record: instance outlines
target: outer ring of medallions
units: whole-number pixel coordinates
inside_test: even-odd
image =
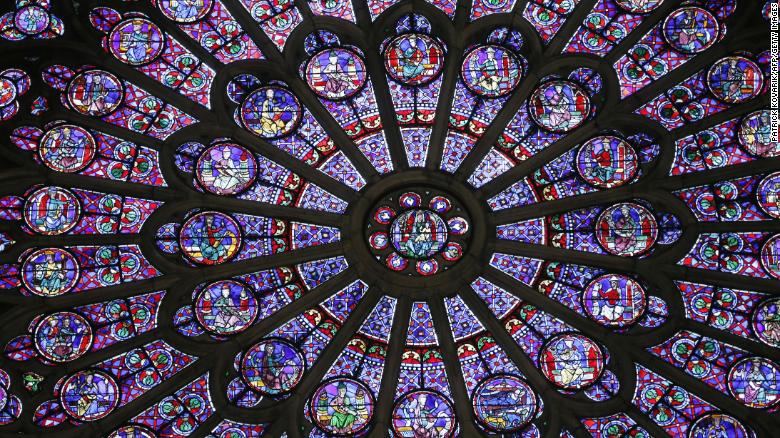
[[[414,299],[427,299],[438,296],[442,297],[451,295],[470,282],[482,271],[481,263],[487,260],[489,249],[488,240],[491,229],[495,235],[495,227],[489,220],[486,204],[475,195],[474,191],[452,176],[438,171],[423,169],[415,169],[402,171],[382,178],[376,182],[372,183],[361,192],[361,197],[350,205],[345,213],[342,242],[345,256],[358,277],[372,286],[379,286],[383,293],[395,297],[408,296]],[[471,235],[470,242],[461,260],[445,271],[426,277],[411,276],[395,272],[384,266],[376,260],[365,237],[365,228],[376,204],[390,192],[406,189],[413,190],[421,187],[436,189],[453,198],[463,207],[470,218]]]

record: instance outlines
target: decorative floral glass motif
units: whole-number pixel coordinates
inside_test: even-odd
[[[780,406],[780,231],[780,150],[771,113],[770,3],[763,0],[470,0],[179,0],[125,1],[13,0],[0,10],[0,123],[3,191],[0,195],[0,334],[0,435],[170,438],[351,437],[624,437],[747,438],[773,435]]]

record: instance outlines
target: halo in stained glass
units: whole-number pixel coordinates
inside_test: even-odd
[[[244,331],[253,323],[258,313],[258,303],[250,288],[244,284],[233,280],[221,280],[204,287],[195,300],[195,314],[199,322],[210,332],[219,335],[230,335]]]
[[[589,283],[583,293],[582,299],[584,308],[590,317],[600,324],[609,327],[625,327],[634,324],[644,313],[646,306],[646,300],[645,291],[639,283],[625,275],[607,274],[596,278]]]
[[[592,340],[582,335],[571,333],[554,336],[539,352],[539,365],[544,376],[554,385],[564,389],[574,390],[586,388],[597,381],[604,369],[604,357],[601,348]]]
[[[223,263],[233,258],[239,250],[241,245],[241,235],[238,224],[229,216],[223,213],[215,212],[203,212],[195,215],[188,219],[182,226],[179,237],[179,241],[184,255],[195,263],[206,265],[214,265]]]
[[[385,68],[392,78],[407,85],[424,85],[435,79],[441,73],[444,63],[444,50],[439,42],[427,35],[411,33],[400,35],[389,42],[385,50],[384,57]]]
[[[763,342],[773,347],[780,347],[780,298],[770,298],[759,304],[754,312],[752,319],[752,327],[758,338]]]
[[[707,81],[709,88],[718,99],[728,103],[741,103],[758,95],[763,87],[764,78],[761,70],[755,62],[743,56],[730,56],[721,59],[711,66],[707,74]]]
[[[209,192],[219,195],[230,195],[239,193],[247,189],[254,182],[257,175],[257,162],[253,155],[245,148],[233,143],[218,143],[206,149],[198,159],[196,167],[196,175],[201,186]]]
[[[472,397],[472,404],[476,419],[484,426],[492,431],[501,433],[521,430],[525,426],[534,418],[537,410],[536,394],[530,386],[518,376],[506,374],[501,374],[488,377],[478,384]]]
[[[523,68],[516,56],[504,47],[496,45],[485,45],[474,48],[465,56],[461,68],[461,76],[466,86],[477,95],[494,98],[506,95],[516,88],[522,77]]]
[[[310,88],[320,97],[331,100],[339,100],[348,98],[360,91],[367,81],[367,72],[363,59],[352,50],[343,48],[329,48],[321,51],[313,55],[306,65],[305,78]]]
[[[21,280],[25,287],[33,294],[46,297],[58,296],[66,293],[74,287],[79,278],[79,265],[75,258],[69,252],[59,248],[45,248],[33,252],[26,257],[21,268],[22,275]]]
[[[120,397],[120,390],[114,378],[105,372],[94,370],[78,371],[66,379],[60,391],[60,401],[65,412],[74,419],[80,421],[95,421],[105,417],[117,407]]]
[[[747,438],[749,435],[743,425],[736,419],[729,415],[721,413],[710,413],[698,418],[691,428],[688,436],[691,438],[706,438],[710,437],[714,434],[721,434],[721,436],[726,436],[730,438]]]
[[[58,312],[46,316],[39,321],[34,330],[34,338],[37,351],[48,360],[59,363],[70,362],[84,355],[92,345],[93,339],[93,334],[91,326],[83,316],[72,312]]]
[[[240,110],[241,120],[248,129],[262,138],[271,139],[285,136],[294,130],[302,116],[301,107],[296,96],[284,88],[273,86],[267,86],[255,90],[242,102]]]
[[[75,125],[64,124],[55,127],[47,131],[40,141],[38,152],[41,159],[47,167],[60,172],[72,173],[84,169],[94,159],[97,147],[93,136],[85,129]]]
[[[157,6],[166,17],[178,23],[192,23],[201,20],[211,11],[214,0],[157,0]]]
[[[573,82],[560,80],[552,80],[537,87],[532,94],[529,101],[529,113],[532,119],[540,126],[552,132],[569,132],[582,125],[589,115],[591,106],[590,99],[586,92],[579,86]]]
[[[772,276],[780,280],[780,234],[771,237],[764,243],[761,249],[761,263],[765,270]]]
[[[612,254],[626,257],[640,255],[651,249],[658,239],[658,225],[656,219],[648,209],[635,203],[620,203],[603,210],[596,223],[596,238],[600,245],[608,252]]]
[[[335,377],[320,384],[313,393],[309,401],[309,411],[314,423],[320,430],[333,436],[353,436],[359,434],[369,427],[374,414],[374,398],[369,388],[361,381],[348,377]]]
[[[623,9],[628,12],[635,13],[646,13],[650,12],[655,9],[662,4],[664,0],[616,0],[617,5]]]
[[[441,251],[447,241],[447,226],[443,219],[436,213],[428,210],[413,209],[400,214],[392,223],[390,229],[390,240],[395,249],[403,256],[416,259],[423,259],[428,258]]]
[[[617,187],[630,181],[638,173],[638,156],[634,149],[627,141],[615,136],[600,136],[589,140],[580,147],[577,154],[577,171],[587,182],[595,186],[605,188]]]
[[[296,387],[302,378],[305,370],[305,360],[303,354],[296,346],[285,340],[272,338],[263,340],[250,347],[243,355],[241,362],[241,375],[245,382],[253,389],[265,395],[273,396],[288,393]]]
[[[131,65],[144,65],[154,60],[164,51],[165,41],[164,34],[156,24],[147,19],[135,17],[119,22],[107,37],[107,43],[112,54],[121,61]]]
[[[750,153],[755,156],[768,158],[780,155],[780,142],[771,142],[771,128],[769,111],[765,110],[760,110],[751,113],[742,120],[738,132],[738,138],[741,145]]]
[[[728,375],[727,384],[731,395],[740,402],[752,408],[765,408],[773,406],[780,401],[780,388],[778,384],[780,380],[780,368],[776,363],[761,357],[751,357],[740,360],[732,367]]]
[[[30,3],[17,10],[14,16],[14,23],[16,28],[28,35],[35,35],[44,31],[50,25],[50,17],[48,12],[42,7],[38,5]]]
[[[705,9],[694,6],[686,6],[678,9],[669,14],[663,23],[663,34],[666,41],[675,49],[684,53],[699,53],[711,47],[718,39],[720,26],[716,17]]]
[[[456,431],[455,410],[453,406],[446,396],[430,390],[418,390],[403,395],[396,400],[391,419],[392,431],[400,437],[414,437],[429,434],[444,438],[452,437]]]
[[[67,94],[68,101],[75,111],[87,116],[104,116],[111,113],[119,107],[123,100],[124,88],[121,82],[114,74],[100,70],[88,70],[79,74],[69,82]]]
[[[757,188],[756,194],[759,205],[767,214],[777,219],[780,219],[780,172],[776,172],[766,176],[759,184]]]
[[[31,229],[37,233],[47,235],[56,235],[66,233],[74,227],[79,219],[81,208],[80,203],[74,194],[70,191],[60,187],[50,186],[37,189],[28,196],[24,206],[24,220]]]

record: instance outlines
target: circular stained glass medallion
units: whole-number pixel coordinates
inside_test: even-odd
[[[26,223],[34,232],[45,235],[57,235],[65,233],[72,229],[79,220],[81,208],[80,202],[72,192],[60,187],[50,186],[38,189],[28,196],[24,206],[24,219]]]
[[[297,98],[287,89],[275,86],[265,86],[254,91],[241,103],[240,116],[243,124],[253,133],[263,138],[271,139],[285,136],[292,132],[302,117],[302,110]]]
[[[209,192],[219,195],[228,195],[240,193],[253,184],[257,175],[257,163],[253,154],[243,147],[233,143],[219,143],[206,149],[197,161],[196,170],[196,175],[200,184]]]
[[[524,427],[534,418],[537,408],[536,394],[528,384],[521,378],[513,375],[499,374],[485,379],[478,384],[471,399],[476,419],[484,426],[492,431],[502,433],[520,430]]]
[[[569,333],[555,336],[541,349],[539,356],[539,364],[542,372],[547,379],[556,386],[564,389],[573,390],[582,389],[590,386],[598,380],[605,367],[603,351],[593,340],[578,334]]]
[[[766,176],[759,184],[756,190],[756,194],[759,206],[769,215],[776,219],[780,219],[780,172],[776,172]]]
[[[48,315],[40,320],[34,330],[34,339],[36,348],[40,354],[50,361],[60,363],[72,361],[84,355],[92,345],[93,339],[93,332],[90,323],[81,315],[71,312],[59,312]]]
[[[515,89],[522,77],[523,68],[516,56],[505,47],[494,45],[486,45],[475,48],[465,56],[461,69],[461,75],[466,87],[479,96],[489,97],[500,97],[506,95]]]
[[[227,335],[239,333],[247,329],[254,321],[258,313],[258,304],[252,290],[247,286],[236,281],[228,280],[220,280],[205,287],[198,295],[195,301],[195,315],[202,326],[212,333],[219,335]]]
[[[667,42],[675,49],[684,53],[699,53],[711,47],[718,40],[720,25],[716,17],[705,9],[693,6],[676,9],[665,20],[663,26],[663,35]]]
[[[81,114],[89,116],[105,116],[117,109],[124,99],[124,88],[120,80],[114,74],[100,70],[89,70],[79,74],[69,82],[67,94],[68,100],[73,109]]]
[[[741,121],[738,132],[739,143],[751,154],[760,157],[767,157],[765,158],[780,156],[780,142],[771,142],[771,128],[769,111],[765,110],[759,110],[748,115]]]
[[[447,227],[444,221],[437,213],[427,210],[413,209],[403,213],[394,220],[390,228],[390,240],[394,248],[403,256],[408,258],[421,259],[429,258],[442,250],[447,241]]]
[[[295,346],[288,341],[274,338],[262,340],[254,345],[245,352],[241,361],[241,374],[245,382],[253,389],[265,395],[275,396],[289,392],[295,388],[303,376],[305,369],[305,360],[302,352]]]
[[[645,291],[639,283],[627,276],[615,274],[606,274],[596,278],[589,283],[583,293],[582,299],[585,310],[591,318],[600,324],[609,327],[625,327],[634,324],[644,313],[646,306]]]
[[[386,70],[392,78],[404,84],[413,86],[426,84],[438,77],[443,68],[444,60],[444,50],[440,43],[429,36],[424,34],[403,34],[390,41],[384,53],[384,61]]]
[[[337,377],[321,383],[313,393],[309,401],[309,413],[318,429],[333,436],[354,436],[368,428],[374,414],[374,398],[371,392],[363,382],[349,377]]]
[[[131,65],[142,65],[154,61],[163,51],[165,47],[165,36],[159,27],[147,19],[136,17],[122,21],[114,27],[108,37],[107,42],[111,52],[117,59]]]
[[[616,0],[616,3],[623,9],[628,12],[633,13],[647,13],[655,9],[662,4],[664,0]]]
[[[742,424],[736,419],[730,415],[719,413],[709,413],[696,420],[688,434],[688,438],[711,438],[713,434],[731,438],[747,438],[750,436]]]
[[[763,87],[764,79],[762,71],[755,62],[743,56],[730,56],[720,60],[710,67],[707,74],[707,83],[712,93],[720,100],[732,104],[744,102],[758,95]]]
[[[734,398],[746,405],[753,408],[765,408],[773,406],[780,401],[780,367],[775,363],[767,359],[759,357],[749,357],[737,362],[731,369],[728,375],[727,384],[729,391]]]
[[[40,6],[32,3],[29,3],[16,11],[14,15],[14,23],[15,27],[25,34],[28,35],[35,35],[39,34],[48,28],[51,21],[49,13],[47,10]]]
[[[97,370],[87,370],[78,372],[67,378],[60,389],[60,400],[62,407],[67,414],[78,421],[95,421],[105,417],[117,407],[120,397],[120,390],[114,378],[105,372]]]
[[[543,128],[550,131],[563,133],[571,131],[582,125],[589,115],[591,107],[589,95],[580,87],[572,82],[560,80],[554,80],[545,83],[536,88],[529,99],[529,113],[534,122]]]
[[[185,256],[195,263],[205,265],[214,265],[223,263],[233,258],[239,251],[241,244],[241,234],[239,230],[239,226],[234,219],[224,213],[214,212],[203,212],[195,215],[188,219],[183,225],[179,235],[179,242]]]
[[[620,186],[630,181],[636,176],[638,169],[638,156],[634,149],[626,140],[613,136],[600,136],[589,140],[579,148],[577,155],[577,170],[581,177],[594,186],[605,188],[610,188]]]
[[[211,10],[212,6],[214,0],[158,0],[157,6],[166,17],[178,23],[192,23],[200,20],[206,16]]]
[[[89,165],[95,156],[97,147],[94,138],[86,129],[74,125],[64,124],[48,130],[40,140],[38,151],[40,157],[46,166],[56,171],[68,173],[77,172]]]
[[[364,62],[360,56],[350,49],[338,48],[331,48],[319,52],[312,56],[306,66],[305,77],[309,86],[318,96],[332,100],[341,100],[352,96],[362,89],[367,80],[367,73]]]
[[[437,392],[425,390],[417,390],[401,396],[395,403],[391,419],[391,426],[394,433],[401,437],[415,437],[433,434],[438,437],[447,438],[454,436],[456,430],[455,409],[445,396]]]
[[[147,428],[142,426],[136,425],[129,425],[127,426],[123,426],[109,434],[107,438],[156,438],[155,434]]]
[[[632,203],[622,203],[610,207],[604,210],[599,217],[596,224],[596,237],[599,243],[608,253],[626,257],[642,254],[650,250],[658,239],[658,225],[656,219],[648,209],[640,205]]]
[[[33,252],[25,258],[21,268],[22,276],[22,282],[27,289],[35,295],[47,297],[59,296],[68,292],[75,286],[79,278],[79,264],[72,254],[60,248],[45,248]]]
[[[760,340],[768,345],[775,347],[780,347],[780,298],[772,298],[763,302],[756,308],[752,317],[752,327],[756,335]]]
[[[761,263],[765,270],[772,276],[780,280],[780,234],[771,237],[764,243],[761,249]]]

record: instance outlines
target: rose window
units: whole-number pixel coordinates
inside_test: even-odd
[[[174,438],[335,437],[759,437],[776,435],[780,405],[780,145],[772,108],[771,2],[760,0],[322,0],[14,0],[0,5],[0,180],[0,315],[0,435]]]

